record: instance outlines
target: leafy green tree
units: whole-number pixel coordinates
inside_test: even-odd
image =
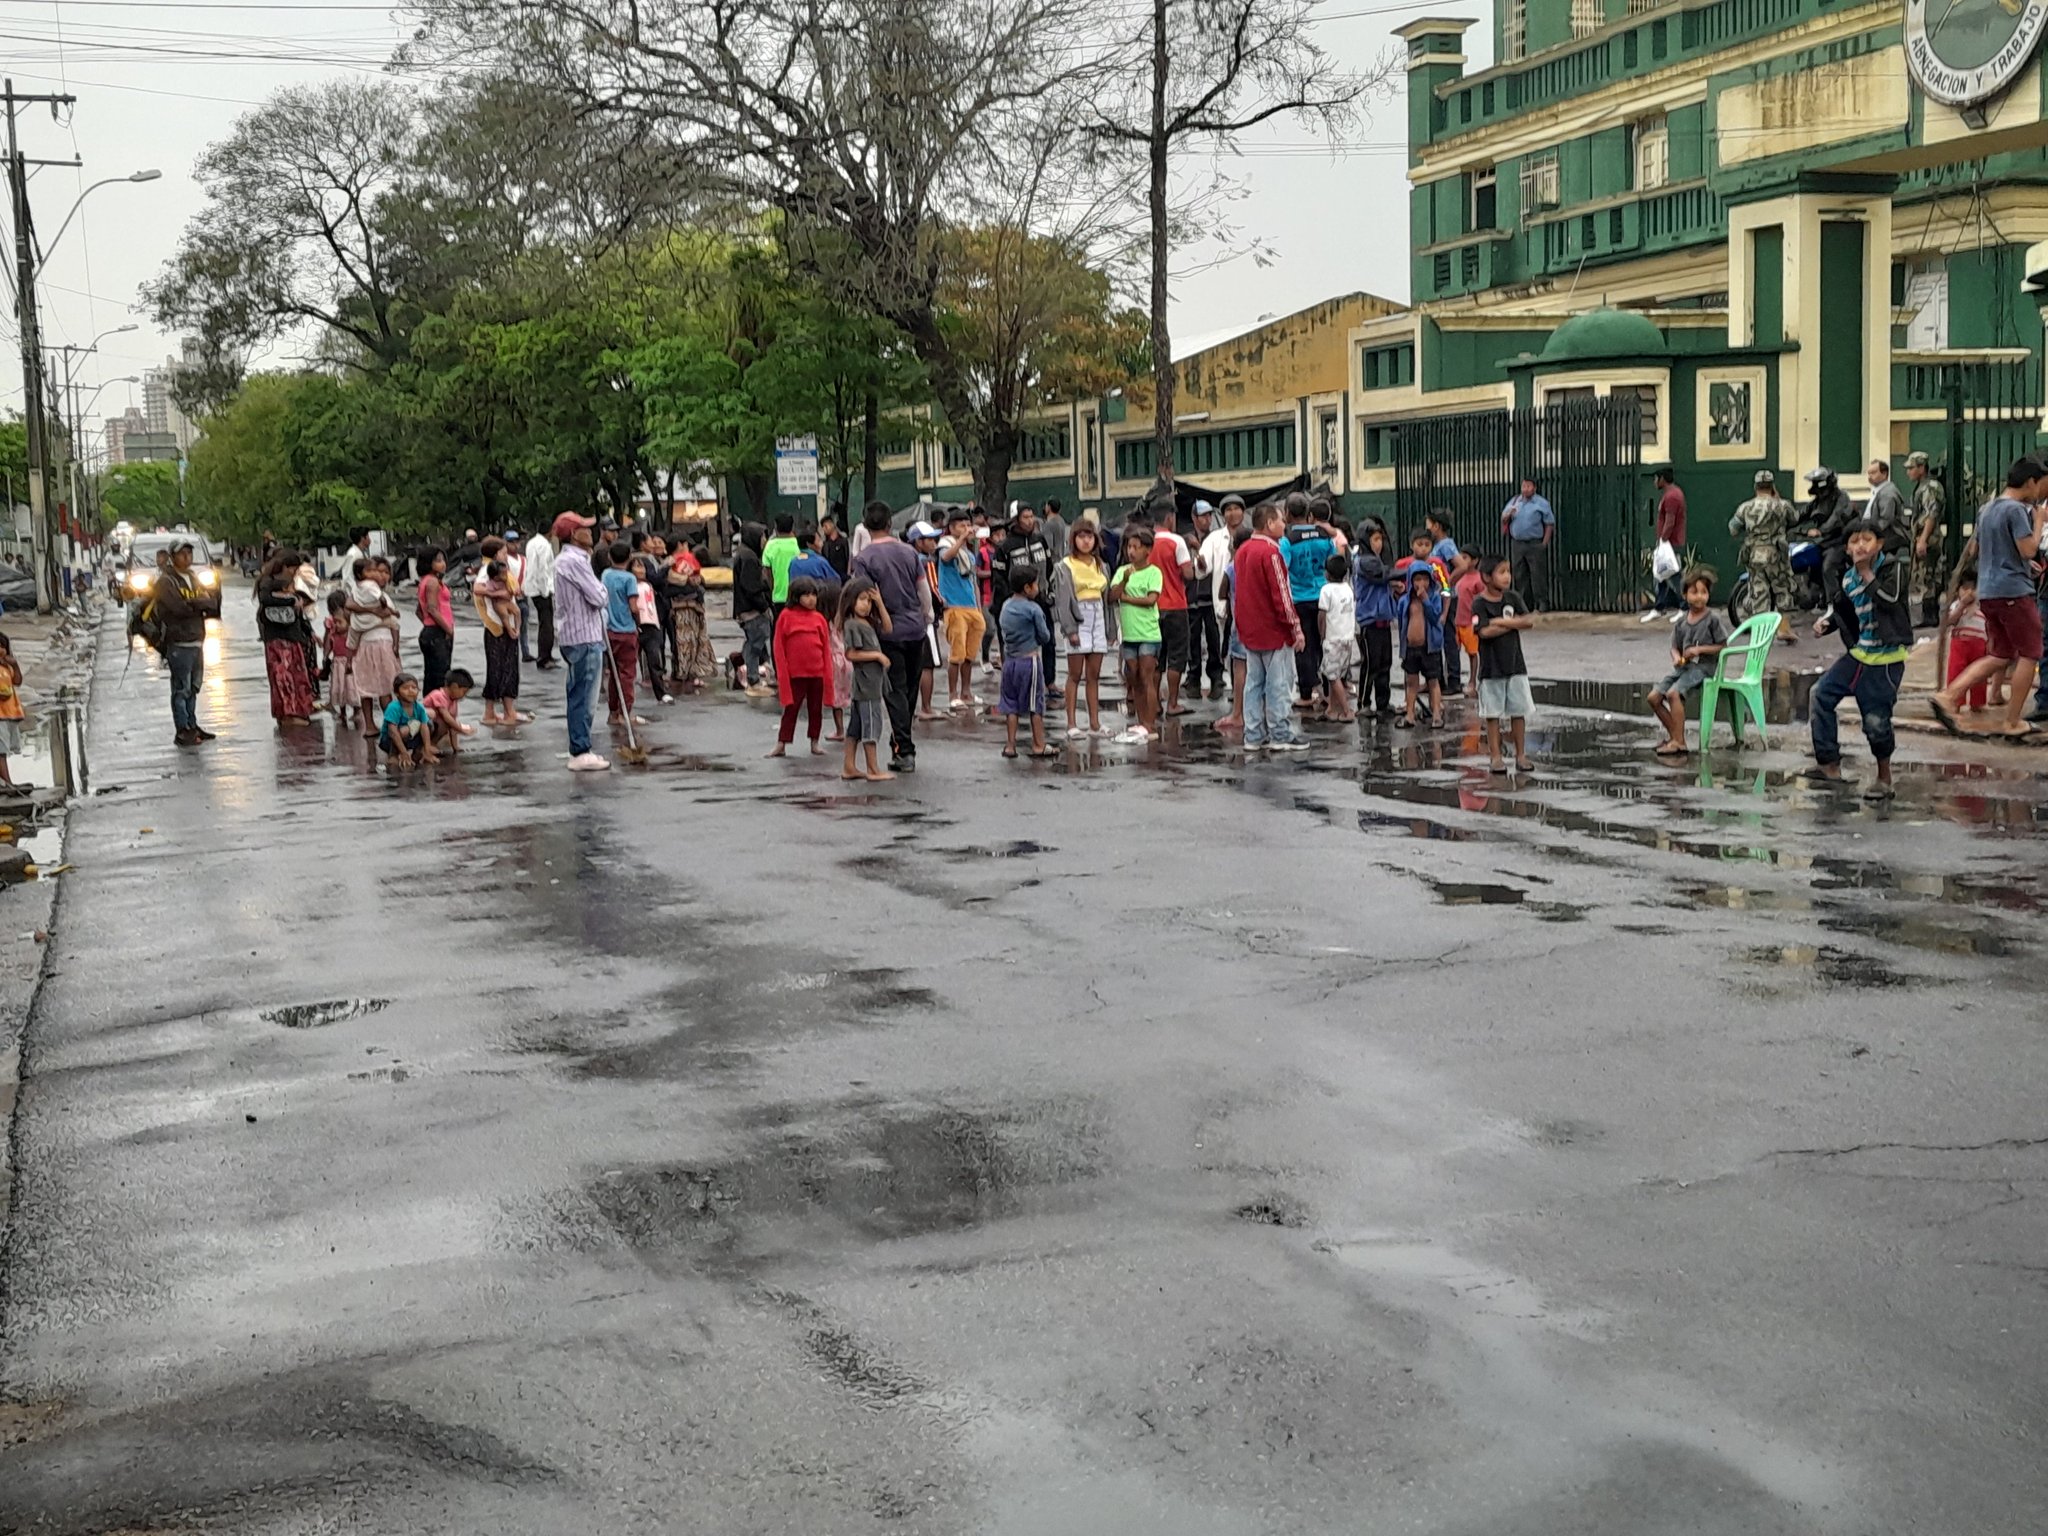
[[[100,497],[105,522],[125,521],[136,528],[145,530],[177,523],[185,516],[177,464],[156,461],[130,463],[114,466],[102,475]]]
[[[27,480],[28,470],[26,425],[19,414],[11,413],[0,421],[0,487],[10,488],[13,501],[26,505],[28,498]],[[10,493],[8,489],[0,489],[0,498]]]

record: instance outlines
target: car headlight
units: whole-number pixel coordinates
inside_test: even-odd
[[[201,586],[210,587],[215,585],[217,581],[217,574],[210,568],[200,568],[197,573],[197,579]]]
[[[142,572],[135,572],[130,574],[128,582],[131,591],[138,592],[147,591],[153,582],[149,574]]]

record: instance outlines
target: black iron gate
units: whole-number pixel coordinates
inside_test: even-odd
[[[2007,468],[2019,457],[2035,452],[2043,414],[2042,360],[2032,355],[2022,358],[1943,363],[1942,395],[1947,409],[1947,454],[1937,471],[1948,493],[1950,513],[1947,524],[1948,566],[1952,571],[1961,554],[1965,524],[1974,525],[1976,510],[2003,490]]]
[[[1550,606],[1587,611],[1623,611],[1638,605],[1648,584],[1649,502],[1641,451],[1643,424],[1640,404],[1633,398],[1575,400],[1541,407],[1416,418],[1394,428],[1396,544],[1404,553],[1406,537],[1432,510],[1447,515],[1458,544],[1505,553],[1500,517],[1523,477],[1533,478],[1556,512],[1558,526],[1550,562]]]

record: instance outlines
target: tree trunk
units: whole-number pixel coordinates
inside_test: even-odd
[[[875,499],[878,493],[879,421],[879,399],[877,390],[870,388],[865,393],[863,405],[862,452],[862,506]]]
[[[1152,112],[1148,147],[1150,176],[1148,194],[1151,253],[1151,341],[1155,392],[1155,476],[1170,488],[1174,477],[1173,446],[1177,383],[1172,357],[1168,316],[1169,237],[1167,191],[1170,140],[1167,132],[1168,48],[1167,0],[1153,0]]]
[[[994,515],[1006,515],[1008,477],[1014,454],[1014,433],[1008,435],[1009,440],[984,444],[980,462],[975,468],[975,494],[977,503]]]

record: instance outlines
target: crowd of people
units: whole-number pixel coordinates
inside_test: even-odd
[[[1054,755],[1048,736],[1061,713],[1066,737],[1145,747],[1205,694],[1229,705],[1213,725],[1252,752],[1303,750],[1305,721],[1351,722],[1367,714],[1406,730],[1443,724],[1451,698],[1473,700],[1494,770],[1529,769],[1526,723],[1534,711],[1522,638],[1532,624],[1558,519],[1532,481],[1502,510],[1498,551],[1461,546],[1441,513],[1400,540],[1376,517],[1351,526],[1328,502],[1297,492],[1250,506],[1238,495],[1193,502],[1185,535],[1173,502],[1137,508],[1114,530],[1089,510],[1069,526],[1058,504],[1015,504],[1003,520],[969,507],[903,526],[886,503],[871,502],[849,535],[834,516],[800,530],[791,516],[741,527],[732,562],[732,614],[742,638],[722,663],[731,687],[782,705],[772,756],[786,755],[802,723],[812,754],[842,742],[842,775],[873,780],[916,771],[919,723],[939,719],[934,684],[944,678],[947,714],[1004,720],[1004,757]],[[418,670],[404,660],[393,564],[362,538],[324,601],[315,564],[302,552],[272,547],[257,574],[254,599],[274,718],[301,726],[320,710],[355,725],[397,764],[439,760],[476,728],[460,716],[475,677],[454,665],[457,593],[473,607],[483,643],[482,723],[517,730],[535,718],[520,707],[522,665],[566,670],[570,769],[608,769],[591,738],[600,686],[615,730],[647,725],[639,689],[665,705],[719,676],[706,613],[703,551],[640,529],[600,541],[594,518],[564,512],[543,532],[466,541],[459,576],[438,549],[415,558]],[[1963,709],[2006,709],[2001,729],[2014,735],[2042,653],[2039,556],[2048,468],[2029,457],[2011,467],[2007,494],[1986,506],[1952,583],[1940,589],[1944,504],[1919,455],[1912,456],[1913,511],[1873,462],[1871,503],[1856,509],[1826,470],[1810,475],[1809,533],[1824,542],[1814,634],[1839,633],[1845,651],[1816,685],[1810,713],[1816,777],[1841,779],[1837,707],[1853,696],[1877,769],[1871,795],[1891,794],[1892,714],[1912,644],[1915,564],[1951,649],[1948,686],[1932,698],[1937,718],[1956,731]],[[1651,617],[1670,610],[1670,669],[1648,693],[1667,758],[1687,754],[1686,705],[1713,673],[1733,627],[1714,604],[1716,573],[1696,567],[1662,575]],[[177,743],[213,740],[195,717],[205,619],[218,613],[219,592],[193,578],[189,544],[172,548],[146,610],[169,671]],[[1785,576],[1794,516],[1763,470],[1730,524],[1746,564],[1742,608],[1791,610],[1804,597]],[[1659,473],[1658,533],[1683,544],[1685,498],[1668,470]],[[1121,682],[1122,721],[1104,726],[1104,671]]]

